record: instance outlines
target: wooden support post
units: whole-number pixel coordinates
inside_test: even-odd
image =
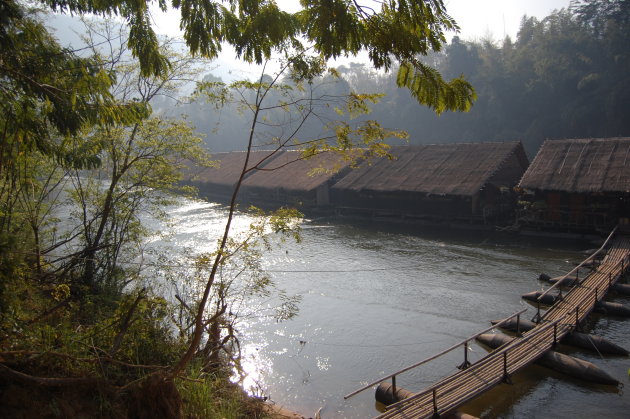
[[[613,286],[612,285],[612,274],[613,273],[609,272],[608,279],[609,287]]]
[[[575,331],[578,331],[579,329],[579,307],[580,306],[576,307],[575,322]]]
[[[435,418],[439,418],[438,408],[437,403],[437,393],[436,389],[433,389],[433,401],[434,413],[433,417]]]
[[[463,370],[467,369],[471,364],[468,360],[468,341],[465,341],[464,344],[464,359],[463,363],[458,366],[458,369]]]
[[[598,287],[596,287],[595,290],[595,305],[598,301]]]
[[[397,390],[396,385],[396,377],[394,374],[392,377],[392,399],[397,401],[396,390]]]
[[[504,369],[503,380],[505,383],[512,384],[512,382],[509,376],[508,372],[507,355],[507,350],[503,355],[503,363]]]
[[[557,323],[554,323],[553,334],[553,339],[554,337],[553,343],[553,347],[556,347],[557,343]]]
[[[517,318],[516,329],[516,333],[519,334],[520,334],[520,314],[518,314],[516,320]]]

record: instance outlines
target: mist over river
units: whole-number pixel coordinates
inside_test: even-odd
[[[344,401],[343,396],[369,382],[433,355],[489,326],[489,321],[506,317],[529,306],[524,317],[531,318],[536,310],[521,300],[521,294],[544,287],[537,279],[541,272],[554,276],[563,274],[584,258],[583,251],[597,245],[576,241],[526,238],[485,232],[386,226],[373,221],[364,225],[320,222],[316,220],[304,222],[301,243],[287,241],[264,254],[263,265],[278,286],[289,294],[302,296],[297,317],[279,323],[269,316],[247,317],[239,327],[248,378],[244,385],[250,391],[309,417],[322,407],[321,418],[368,418],[377,415],[372,389]],[[503,384],[464,407],[463,411],[480,417],[533,418],[559,418],[630,417],[630,396],[623,389],[594,385],[570,379],[539,366],[532,366],[513,377],[514,385]],[[224,227],[226,209],[216,204],[182,199],[181,204],[168,209],[172,224],[169,228],[154,221],[153,229],[172,231],[171,237],[163,238],[156,234],[148,243],[149,249],[167,253],[184,263],[191,253],[211,250]],[[416,392],[452,372],[463,360],[463,350],[457,350],[426,365],[398,376],[397,385]],[[626,348],[630,347],[630,320],[593,315],[585,329],[605,337]],[[595,363],[627,386],[629,358],[609,357],[570,349],[571,354]],[[473,343],[468,357],[473,362],[485,355],[485,350]],[[250,218],[240,214],[234,226],[236,232],[246,229]],[[269,304],[265,300],[251,300],[251,307]],[[622,298],[608,297],[612,301],[630,303]]]

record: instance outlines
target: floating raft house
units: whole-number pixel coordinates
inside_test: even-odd
[[[401,215],[406,218],[448,219],[469,222],[486,221],[509,212],[515,207],[515,194],[511,191],[521,178],[528,165],[528,160],[521,142],[506,142],[502,143],[474,143],[442,144],[393,147],[390,152],[395,159],[380,158],[351,171],[332,187],[332,201],[345,212],[379,210]]]
[[[330,152],[323,152],[307,159],[302,158],[301,153],[296,151],[283,151],[276,154],[269,163],[246,178],[242,186],[243,199],[254,204],[281,205],[287,205],[305,209],[330,206],[331,202],[330,197],[330,186],[349,171],[348,162],[343,160],[341,156]]]
[[[246,174],[239,192],[238,202],[257,205],[277,206],[288,205],[305,209],[330,205],[330,185],[349,170],[348,163],[334,153],[321,153],[308,159],[303,159],[298,151],[282,151],[276,152],[268,151],[252,151],[247,168],[256,168]],[[214,153],[212,157],[217,163],[216,167],[206,168],[196,173],[187,175],[187,183],[197,187],[202,196],[225,202],[229,200],[243,168],[246,156],[245,152]]]
[[[520,216],[520,225],[537,228],[571,230],[606,230],[617,224],[628,225],[630,210],[630,138],[600,138],[590,139],[546,140],[519,183],[524,197],[532,203]]]
[[[186,183],[197,187],[201,196],[222,201],[229,201],[236,185],[244,165],[246,156],[246,152],[228,152],[226,153],[216,153],[212,155],[212,160],[217,164],[213,167],[206,168],[196,171],[191,170],[185,175]],[[263,167],[269,163],[269,151],[253,151],[250,155],[248,168],[257,167]]]

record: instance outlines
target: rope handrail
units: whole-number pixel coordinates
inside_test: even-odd
[[[474,339],[480,335],[500,326],[501,325],[515,317],[519,316],[525,312],[528,309],[526,308],[504,319],[492,326],[468,338],[463,340],[443,351],[419,362],[411,365],[389,375],[385,376],[380,379],[362,387],[344,396],[345,400],[373,386],[405,372],[427,363],[456,349]]]
[[[515,347],[524,344],[540,335],[548,329],[553,327],[566,318],[560,318],[535,329],[537,333],[529,333],[520,338],[514,338],[508,343],[500,347],[493,351],[485,357],[474,364],[468,369],[478,369],[483,367],[487,364],[494,361],[496,356],[506,353]],[[404,399],[385,407],[387,412],[394,408],[411,402],[428,394],[433,391],[433,387],[428,388],[405,399]],[[456,379],[463,374],[470,373],[470,371],[461,371],[446,378],[438,383],[440,385],[445,385]],[[573,312],[568,312],[565,317],[569,317]],[[515,316],[510,316],[511,318]]]
[[[537,299],[539,303],[542,299],[542,298],[557,287],[561,286],[565,279],[575,272],[580,268],[586,263],[592,260],[594,260],[595,256],[602,252],[616,232],[618,227],[619,226],[615,226],[601,247],[566,274],[558,279],[555,283],[541,294]]]

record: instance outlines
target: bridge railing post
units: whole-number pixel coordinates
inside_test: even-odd
[[[575,312],[575,331],[578,331],[579,329],[579,306],[577,306]]]
[[[508,361],[507,359],[508,353],[506,350],[503,354],[503,381],[506,383],[510,384],[512,383],[508,372]]]
[[[434,414],[436,417],[439,416],[438,410],[437,399],[437,393],[436,389],[433,389],[433,402]]]
[[[396,383],[396,376],[394,375],[390,378],[392,378],[392,399],[396,401],[397,399],[396,390],[397,392]]]
[[[553,328],[553,347],[556,347],[557,343],[557,323],[554,323]]]
[[[463,344],[464,348],[464,361],[457,368],[461,370],[466,370],[471,364],[468,359],[468,351],[469,349],[468,344],[469,340],[465,340]]]
[[[540,310],[540,302],[541,301],[537,300],[537,311],[535,315],[532,320],[533,321],[537,324],[539,324],[541,319]]]

